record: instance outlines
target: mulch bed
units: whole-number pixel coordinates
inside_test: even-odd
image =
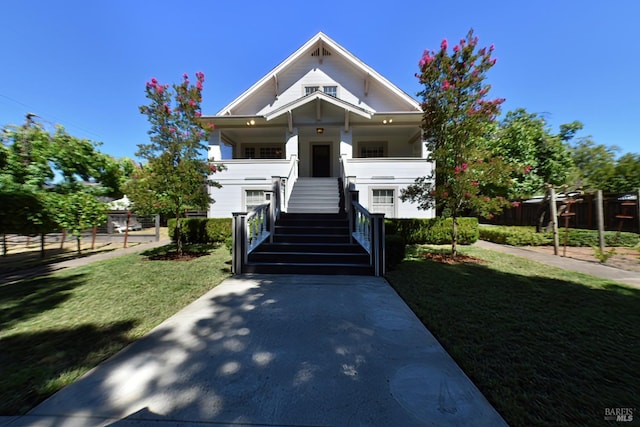
[[[468,264],[478,264],[487,263],[484,260],[471,256],[459,254],[454,258],[451,254],[434,253],[425,252],[420,255],[425,259],[428,259],[439,263],[451,265]]]

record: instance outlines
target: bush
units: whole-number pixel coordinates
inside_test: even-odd
[[[181,220],[182,224],[182,240],[184,244],[189,245],[199,243],[224,243],[231,235],[232,220],[229,218],[187,218]],[[167,221],[169,235],[174,242],[176,241],[176,219],[172,218]]]
[[[405,242],[401,236],[397,234],[385,234],[385,253],[386,267],[389,269],[393,269],[397,265],[405,258],[406,252],[406,247]]]
[[[406,244],[446,244],[451,243],[452,237],[452,218],[435,218],[431,219],[387,219],[385,223],[387,233],[400,235]],[[476,218],[458,218],[458,244],[473,244],[479,239],[478,228],[478,222]]]
[[[484,226],[479,229],[481,239],[495,243],[504,244],[515,246],[544,246],[553,244],[553,233],[536,233],[534,227],[498,226]],[[567,246],[580,247],[589,247],[598,246],[598,233],[596,230],[574,229],[569,229],[567,237]],[[634,247],[640,242],[639,236],[636,233],[607,231],[605,233],[605,246]],[[559,244],[564,246],[565,231],[562,227],[559,231]]]

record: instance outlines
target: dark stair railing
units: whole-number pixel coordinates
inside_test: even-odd
[[[383,276],[385,271],[384,236],[384,214],[371,214],[358,203],[358,192],[354,190],[353,180],[342,178],[341,183],[341,214],[289,214],[281,212],[282,201],[282,186],[287,184],[277,176],[272,178],[273,185],[268,202],[248,213],[244,212],[233,213],[233,246],[232,269],[233,274],[252,273],[293,274],[350,274]]]

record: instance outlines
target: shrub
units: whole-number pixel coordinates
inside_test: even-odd
[[[405,258],[406,252],[406,247],[405,242],[401,236],[397,234],[385,234],[385,253],[386,267],[389,269],[393,269],[397,265]]]
[[[187,218],[182,220],[183,236],[183,243],[189,245],[199,243],[224,243],[231,235],[232,220],[229,218]],[[167,221],[169,235],[175,243],[176,237],[176,218],[172,218]]]
[[[515,246],[544,246],[553,244],[553,233],[536,233],[534,227],[498,226],[484,226],[479,229],[481,239],[501,244],[505,244]],[[598,246],[598,233],[596,230],[574,229],[569,229],[567,236],[567,246],[580,247],[591,247]],[[605,246],[633,247],[637,245],[640,240],[638,235],[634,233],[623,232],[605,231]],[[558,231],[560,245],[564,245],[565,234],[565,230],[561,228]]]
[[[435,218],[431,219],[387,219],[385,224],[387,232],[393,234],[395,233],[401,236],[406,244],[446,244],[451,243],[452,235],[451,231],[452,227],[452,218]],[[458,244],[473,244],[479,239],[478,228],[478,222],[476,218],[458,218]]]

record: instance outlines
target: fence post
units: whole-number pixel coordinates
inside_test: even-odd
[[[371,241],[371,248],[373,261],[374,273],[375,276],[382,276],[386,273],[385,252],[385,231],[384,214],[372,213],[371,216],[371,226],[372,230]]]
[[[233,217],[232,226],[232,275],[241,274],[243,269],[244,259],[244,255],[246,251],[246,220],[247,212],[241,212],[239,213],[232,213]]]
[[[349,230],[350,242],[353,243],[353,233],[355,230],[355,220],[356,212],[353,208],[353,202],[359,202],[359,190],[349,190],[349,206],[348,210],[349,222]]]
[[[603,195],[602,190],[597,190],[596,197],[596,212],[599,242],[599,246],[601,253],[604,253],[605,242],[604,235],[604,220],[603,199]]]
[[[160,240],[160,216],[161,215],[157,214],[155,216],[155,240],[156,242]]]
[[[550,199],[551,218],[553,231],[554,255],[558,255],[559,248],[558,227],[557,209],[555,192],[554,188],[550,186],[548,190],[549,191]]]

